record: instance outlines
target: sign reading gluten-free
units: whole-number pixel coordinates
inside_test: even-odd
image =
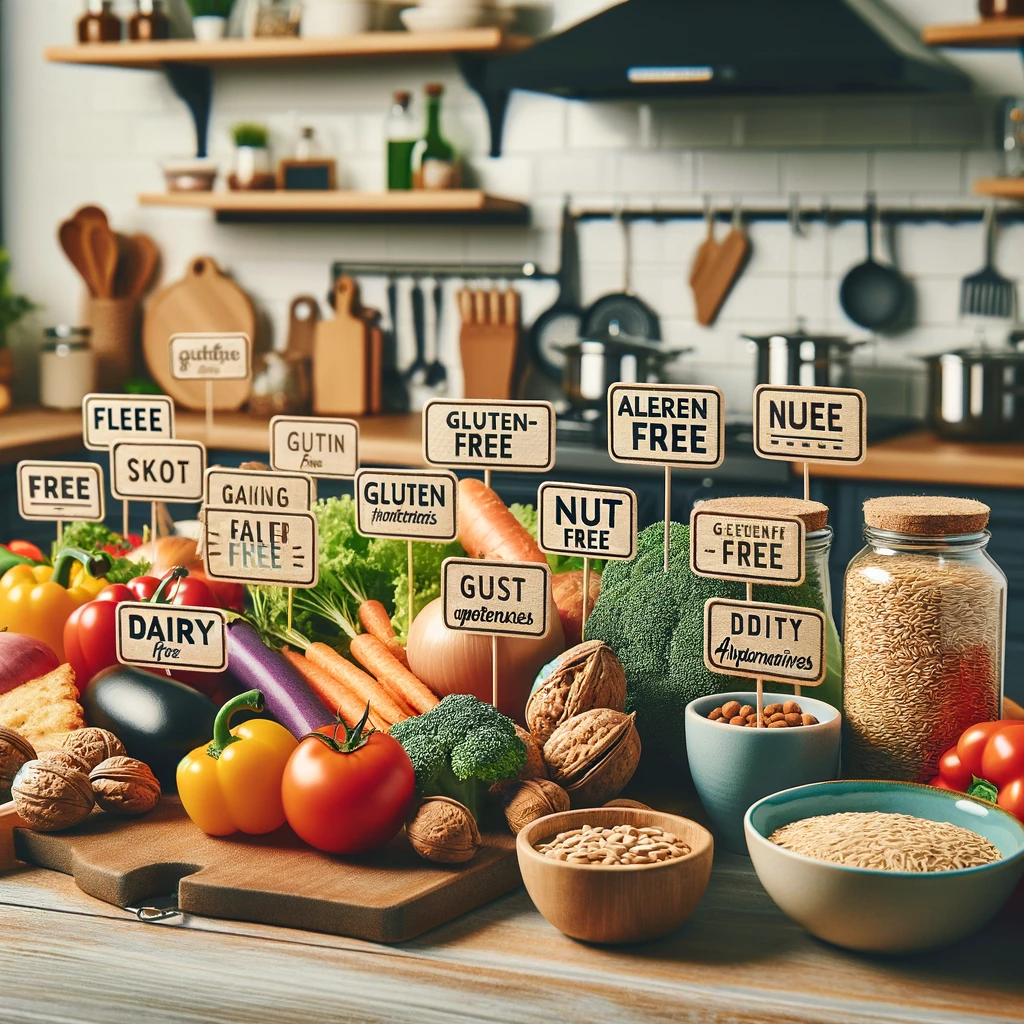
[[[550,570],[546,563],[495,561],[465,558],[449,558],[443,562],[441,570],[443,621],[447,628],[490,635],[542,637],[548,633],[548,599],[550,591]]]
[[[83,444],[89,450],[107,450],[118,440],[168,440],[174,438],[174,402],[167,395],[137,395],[90,393],[82,401]]]
[[[754,445],[756,453],[764,459],[807,462],[824,461],[857,464],[864,461],[866,454],[867,413],[865,395],[859,390],[837,388],[759,385],[754,392]]]
[[[825,615],[816,609],[778,604],[711,598],[705,604],[704,639],[704,664],[712,672],[799,685],[819,685],[825,677]]]
[[[632,559],[636,550],[637,524],[637,498],[633,491],[626,488],[545,482],[538,488],[538,544],[544,552],[589,558]]]
[[[349,479],[355,476],[359,465],[358,456],[359,427],[357,422],[349,419],[321,417],[275,416],[270,420],[269,435],[270,465],[276,471],[299,472],[322,478],[337,479]]]
[[[226,634],[226,615],[219,609],[140,602],[122,602],[117,605],[115,625],[116,653],[120,663],[165,669],[179,668],[202,672],[221,672],[227,668]]]
[[[205,541],[203,549],[204,570],[211,579],[242,583],[262,583],[298,587],[314,587],[318,579],[318,540],[317,521],[312,512],[262,512],[207,506],[205,511]]]
[[[805,524],[798,518],[703,510],[698,506],[691,512],[691,570],[698,575],[733,581],[797,585],[803,582],[805,574]]]
[[[457,508],[458,480],[451,471],[363,469],[356,474],[354,489],[356,501],[356,524],[358,532],[364,536],[393,538],[412,541],[450,542],[457,537]]]
[[[452,401],[437,399],[427,402],[422,415],[423,458],[430,465],[475,467],[523,472],[543,472],[551,469],[555,462],[555,413],[552,403],[539,401],[470,400]]]
[[[117,441],[111,449],[111,489],[115,497],[124,500],[194,502],[203,501],[206,447],[200,442],[177,440],[167,440],[158,442],[134,441]]]
[[[309,511],[315,498],[315,483],[310,477],[303,474],[234,469],[215,467],[206,470],[204,504],[244,510],[297,511]]]
[[[19,513],[23,519],[46,521],[63,520],[102,521],[105,515],[105,500],[103,470],[100,465],[93,463],[25,460],[17,464],[17,485]]]
[[[220,381],[246,379],[250,374],[250,339],[245,333],[186,333],[172,335],[169,344],[170,367],[171,375],[174,379],[189,380]]]

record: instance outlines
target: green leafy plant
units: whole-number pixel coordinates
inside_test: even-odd
[[[238,147],[266,148],[268,144],[269,134],[268,129],[263,125],[255,123],[243,122],[232,127],[231,132],[234,143]]]
[[[186,0],[193,17],[212,16],[227,18],[230,14],[235,0]]]
[[[5,346],[7,329],[19,321],[30,312],[37,308],[27,297],[15,293],[10,282],[10,257],[5,249],[0,248],[0,348]]]

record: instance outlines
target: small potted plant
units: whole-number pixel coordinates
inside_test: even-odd
[[[15,293],[9,279],[10,258],[6,250],[0,247],[0,413],[7,411],[11,404],[10,384],[13,378],[13,354],[7,345],[7,330],[37,307],[26,297]]]
[[[264,125],[244,122],[235,125],[231,131],[235,147],[234,169],[229,177],[229,187],[234,190],[271,189],[275,187],[275,179],[271,169],[270,157],[268,145],[269,137],[268,129]]]
[[[198,41],[209,42],[221,39],[226,35],[227,21],[232,9],[234,0],[187,0],[192,16],[192,24],[194,36]]]

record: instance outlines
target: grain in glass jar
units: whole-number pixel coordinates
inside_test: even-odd
[[[1007,578],[987,553],[989,508],[981,502],[959,498],[919,496],[875,498],[864,502],[866,546],[852,559],[845,574],[844,619],[843,774],[847,777],[924,782],[936,775],[939,756],[973,723],[1000,718],[1002,696]]]

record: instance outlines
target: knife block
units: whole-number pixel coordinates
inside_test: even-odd
[[[463,323],[460,334],[460,348],[464,379],[464,397],[468,399],[510,399],[513,394],[519,344],[519,329],[517,324],[487,324]]]

